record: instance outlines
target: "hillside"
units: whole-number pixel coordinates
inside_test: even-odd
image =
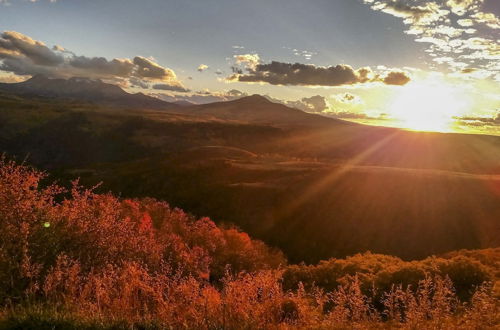
[[[53,184],[42,184],[45,175],[34,169],[1,159],[0,164],[0,267],[0,329],[60,328],[65,329],[197,328],[215,329],[264,328],[285,327],[290,329],[311,328],[343,329],[355,323],[361,329],[395,327],[407,329],[422,328],[462,328],[466,325],[475,328],[493,328],[498,325],[498,271],[499,249],[457,251],[444,256],[406,262],[393,256],[365,253],[342,259],[325,260],[315,265],[287,265],[282,254],[236,229],[217,226],[208,218],[195,218],[156,199],[122,199],[109,194],[98,194],[73,184],[70,193]]]
[[[191,114],[197,116],[211,117],[224,120],[263,125],[270,125],[282,127],[308,127],[321,128],[330,127],[333,125],[343,125],[350,126],[355,124],[348,122],[325,117],[315,114],[306,113],[300,110],[290,108],[284,105],[272,102],[260,95],[253,95],[231,101],[210,103],[173,110],[175,112]]]
[[[88,102],[95,105],[99,105],[128,108],[153,109],[162,110],[177,107],[178,105],[162,101],[158,99],[145,95],[141,93],[133,94],[128,93],[118,86],[97,80],[76,77],[67,79],[59,79],[51,78],[41,75],[36,75],[31,78],[23,82],[15,83],[0,83],[0,92],[4,92],[30,98],[40,98],[52,100],[56,100]]]
[[[123,109],[74,101],[38,99],[5,93],[0,105],[0,151],[48,170],[54,178],[70,180],[80,177],[83,184],[92,186],[102,181],[100,191],[111,191],[126,197],[154,197],[163,199],[198,216],[210,216],[219,223],[235,224],[255,237],[282,249],[292,262],[314,262],[332,257],[342,257],[367,250],[412,259],[463,248],[498,247],[500,208],[500,138],[494,136],[411,132],[394,129],[351,124],[291,109],[256,96],[229,102],[164,111]]]
[[[279,157],[245,157],[215,153],[211,156],[189,153],[174,157],[156,158],[121,164],[109,164],[92,167],[91,175],[83,177],[83,182],[90,184],[103,180],[102,190],[120,191],[124,196],[154,196],[168,200],[199,215],[209,215],[220,221],[235,223],[246,231],[283,250],[291,260],[312,262],[331,257],[340,257],[369,250],[373,252],[397,255],[406,259],[418,258],[461,248],[481,248],[498,246],[499,219],[500,213],[499,194],[500,176],[436,170],[372,166],[345,166],[327,162],[296,160]]]

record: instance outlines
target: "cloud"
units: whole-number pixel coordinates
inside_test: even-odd
[[[362,104],[363,102],[359,96],[349,93],[341,93],[343,94],[338,94],[330,96],[334,99],[334,100],[343,104],[349,104],[353,105],[358,104]]]
[[[459,123],[468,126],[480,127],[485,126],[500,126],[500,111],[499,109],[496,113],[489,117],[485,116],[475,116],[477,117],[472,116],[454,117]]]
[[[500,19],[497,17],[492,13],[476,12],[472,17],[479,23],[483,23],[487,25],[489,28],[494,29],[500,29]]]
[[[135,63],[136,69],[135,74],[139,77],[143,78],[147,78],[158,81],[168,81],[172,82],[178,80],[173,70],[163,67],[153,61],[141,56],[136,56],[133,60],[134,65]]]
[[[370,68],[366,67],[355,70],[351,66],[342,64],[328,67],[316,66],[311,64],[291,63],[273,61],[270,63],[264,64],[251,62],[245,67],[246,73],[241,69],[233,69],[234,73],[232,76],[228,77],[228,81],[249,82],[263,82],[275,85],[327,86],[334,86],[351,85],[370,82],[383,82],[389,84],[398,84],[403,85],[407,83],[410,79],[407,75],[400,71],[396,74],[391,72],[386,73],[385,77],[375,74]],[[240,64],[243,61],[239,60]]]
[[[469,27],[474,26],[474,21],[471,19],[461,19],[457,20],[458,25],[465,27]]]
[[[403,18],[406,24],[434,22],[440,20],[438,19],[449,12],[442,9],[439,5],[432,1],[406,0],[384,0],[380,1],[376,0],[364,0],[364,2],[371,5],[374,10],[378,10],[390,14],[394,16]]]
[[[404,23],[407,27],[406,34],[415,35],[415,41],[427,44],[426,52],[432,57],[438,58],[427,63],[431,69],[446,69],[457,74],[466,67],[475,67],[480,69],[484,72],[489,72],[488,78],[500,79],[500,68],[498,64],[500,59],[500,48],[496,30],[500,28],[500,19],[493,13],[483,11],[485,0],[363,0],[374,10],[384,12],[393,16],[402,18]],[[478,49],[468,40],[471,38],[484,40],[489,47]]]
[[[176,90],[187,90],[177,78],[174,71],[164,67],[150,59],[138,55],[132,59],[124,59],[116,58],[109,60],[103,57],[88,57],[75,54],[59,45],[49,48],[43,42],[37,41],[23,34],[13,31],[6,31],[0,34],[0,70],[18,75],[28,76],[42,74],[52,77],[66,78],[76,76],[97,79],[101,79],[122,85],[130,85],[143,88],[151,83],[167,85]]]
[[[126,77],[131,76],[134,70],[135,66],[133,62],[127,59],[114,59],[109,61],[102,57],[95,57],[91,58],[83,56],[73,56],[67,60],[67,64],[72,68],[91,75]]]
[[[475,8],[483,1],[480,0],[449,0],[445,2],[448,7],[449,7],[451,11],[457,15],[462,16],[467,13],[470,9]]]
[[[312,112],[317,113],[322,112],[328,109],[329,105],[325,97],[318,95],[310,97],[305,97],[299,100],[295,101],[284,101],[286,102],[281,101],[279,102],[288,106],[307,112]]]
[[[208,69],[209,67],[209,66],[204,64],[200,64],[197,69],[200,72],[202,72]]]
[[[234,55],[235,60],[237,65],[238,64],[244,64],[250,68],[254,68],[259,64],[260,60],[260,58],[258,54],[243,54],[241,55]]]
[[[332,118],[350,120],[356,121],[358,120],[361,121],[372,121],[374,120],[379,121],[386,120],[388,119],[388,115],[384,113],[381,113],[377,115],[370,115],[366,113],[362,112],[346,111],[335,111],[331,112],[327,112],[322,114]]]
[[[24,81],[29,77],[25,77],[11,74],[1,74],[0,72],[0,83],[15,83]]]
[[[138,87],[144,89],[148,89],[150,88],[150,84],[148,82],[141,79],[135,78],[133,77],[129,79],[129,82],[132,87]]]
[[[152,86],[153,89],[160,90],[165,90],[179,92],[189,92],[190,90],[185,88],[181,86],[176,85],[164,84],[156,84]]]
[[[393,72],[389,72],[383,79],[383,82],[388,85],[404,85],[410,81],[411,80],[407,73],[403,72],[391,71]]]
[[[248,96],[248,94],[244,92],[234,89],[230,89],[232,90],[214,92],[207,90],[199,91],[192,93],[179,94],[151,93],[150,95],[158,98],[168,102],[174,102],[185,101],[196,104],[203,104],[217,102],[229,101],[238,99],[242,97]]]
[[[42,42],[33,40],[29,37],[14,31],[7,31],[1,34],[0,43],[0,58],[13,59],[20,56],[30,60],[34,65],[49,66],[56,66],[64,62],[64,58],[51,50]]]

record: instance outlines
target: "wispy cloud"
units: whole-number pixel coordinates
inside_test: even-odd
[[[430,67],[433,69],[440,65],[446,67],[453,72],[459,72],[468,68],[473,68],[477,71],[483,71],[483,77],[490,77],[500,81],[500,48],[497,31],[500,27],[500,19],[493,13],[483,12],[484,0],[362,0],[374,10],[383,12],[403,19],[403,23],[407,26],[406,33],[415,36],[415,41],[428,44],[427,53],[433,58]]]

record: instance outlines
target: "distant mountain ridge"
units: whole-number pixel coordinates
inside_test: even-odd
[[[43,75],[36,75],[31,78],[23,82],[17,83],[0,83],[0,91],[11,93],[23,96],[74,100],[88,102],[102,105],[119,107],[134,108],[157,109],[168,109],[179,105],[157,99],[146,95],[142,93],[130,94],[118,86],[106,83],[100,80],[75,77],[67,79],[53,78],[49,78]]]
[[[36,75],[26,81],[18,83],[0,83],[0,92],[9,93],[26,97],[37,97],[60,100],[82,101],[98,105],[116,107],[124,109],[138,109],[165,110],[171,113],[229,121],[243,122],[260,125],[315,127],[328,127],[332,125],[356,125],[353,123],[309,113],[273,102],[262,96],[257,94],[230,101],[217,102],[199,105],[183,101],[171,103],[142,93],[130,94],[118,86],[94,79],[74,77],[69,79],[49,78],[43,75]]]
[[[262,125],[318,127],[329,127],[332,125],[356,125],[356,124],[315,114],[309,113],[278,103],[273,102],[261,95],[255,94],[253,95],[244,97],[230,101],[217,102],[181,108],[173,109],[174,112],[199,116],[205,116],[212,117],[223,120],[238,121]]]

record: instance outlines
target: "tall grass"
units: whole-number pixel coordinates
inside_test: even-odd
[[[494,294],[486,266],[459,262],[432,261],[441,272],[431,272],[424,261],[415,272],[407,272],[407,264],[396,258],[366,254],[343,260],[332,260],[316,266],[287,266],[281,253],[237,230],[220,228],[209,219],[197,219],[154,199],[121,200],[110,194],[98,195],[75,184],[70,191],[43,182],[44,174],[28,167],[0,159],[0,328],[35,329],[267,329],[311,328],[315,329],[378,328],[439,329],[492,329],[500,325],[498,300]],[[455,284],[470,290],[470,296],[457,295]],[[383,268],[380,260],[394,267],[392,271]]]

